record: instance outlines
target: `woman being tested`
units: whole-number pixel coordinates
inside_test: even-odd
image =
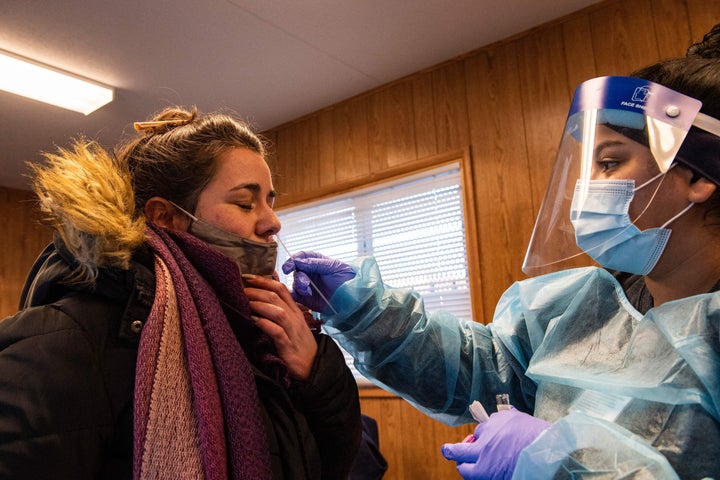
[[[451,424],[473,422],[468,406],[477,399],[491,413],[497,394],[508,394],[515,408],[500,411],[481,421],[469,441],[444,445],[442,452],[466,479],[513,478],[661,478],[720,478],[720,273],[720,52],[715,48],[720,30],[716,27],[702,43],[691,47],[687,57],[663,62],[637,72],[631,77],[604,77],[586,81],[576,91],[551,179],[526,257],[524,271],[537,276],[515,283],[501,297],[490,325],[460,320],[445,312],[427,314],[417,294],[383,285],[376,263],[367,257],[349,265],[309,252],[296,254],[283,268],[295,272],[294,295],[313,309],[324,309],[315,292],[308,288],[308,278],[328,297],[336,314],[325,309],[325,326],[354,357],[359,370],[432,416]],[[605,268],[590,267],[559,270],[583,250]]]
[[[48,156],[48,165],[34,167],[34,185],[42,209],[56,230],[56,240],[43,252],[30,273],[21,301],[21,312],[0,322],[0,477],[31,479],[149,478],[258,479],[346,479],[360,443],[361,429],[357,385],[337,346],[326,336],[316,332],[308,312],[298,307],[283,284],[267,279],[258,289],[253,278],[273,276],[279,222],[273,211],[275,195],[262,141],[241,122],[222,114],[198,115],[195,110],[167,109],[151,121],[135,124],[141,134],[111,155],[92,142],[77,141],[72,149]]]

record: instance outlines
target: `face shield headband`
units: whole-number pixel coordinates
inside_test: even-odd
[[[665,174],[677,159],[694,169],[691,156],[684,156],[682,148],[692,127],[715,140],[720,140],[720,121],[699,112],[702,104],[697,100],[655,83],[633,77],[601,77],[584,82],[577,88],[569,113],[548,187],[539,212],[523,266],[523,272],[532,276],[589,264],[589,259],[576,243],[576,232],[571,219],[582,215],[586,218],[594,214],[586,206],[596,202],[586,202],[586,198],[598,181],[623,180],[629,183],[628,190],[633,193],[635,184],[640,185],[655,176],[660,177],[653,185],[647,186],[657,194]],[[677,212],[669,212],[668,217],[674,217]]]

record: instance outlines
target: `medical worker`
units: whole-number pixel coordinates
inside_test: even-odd
[[[583,82],[574,96],[549,185],[525,259],[524,271],[533,277],[513,284],[500,298],[491,324],[460,320],[445,312],[426,313],[419,294],[385,285],[373,258],[362,258],[349,265],[312,252],[299,252],[284,265],[285,272],[295,271],[294,296],[314,310],[323,311],[326,329],[351,353],[360,372],[448,425],[474,422],[467,406],[477,400],[493,415],[478,425],[469,441],[443,445],[442,455],[456,462],[464,479],[517,478],[720,478],[720,192],[720,67],[717,26],[683,58],[669,60],[636,72],[630,77],[602,77]],[[494,413],[495,394],[508,394],[513,408]],[[601,267],[568,268],[583,253],[593,258]],[[329,309],[314,288],[331,300]]]

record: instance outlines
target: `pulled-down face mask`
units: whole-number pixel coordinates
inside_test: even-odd
[[[692,202],[680,211],[669,212],[663,225],[641,231],[635,224],[642,212],[635,218],[630,217],[630,206],[640,189],[653,189],[644,205],[634,205],[637,211],[644,212],[655,199],[663,194],[662,185],[666,174],[675,162],[680,161],[693,168],[692,159],[682,154],[681,148],[692,126],[702,129],[703,134],[720,140],[720,121],[700,113],[701,102],[658,84],[633,77],[600,77],[582,83],[576,91],[570,110],[552,174],[533,232],[522,269],[530,276],[589,264],[588,255],[603,267],[635,274],[648,274],[660,258],[672,232],[668,225],[691,208]],[[634,179],[640,179],[643,183],[637,187]]]
[[[196,217],[171,201],[171,203],[177,208],[187,215],[191,220],[188,232],[235,261],[242,274],[252,274],[272,278],[275,271],[277,256],[277,242],[259,242],[248,239],[227,231]]]

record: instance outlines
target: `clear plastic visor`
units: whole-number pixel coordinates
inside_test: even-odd
[[[547,190],[537,218],[522,270],[532,276],[579,266],[591,265],[592,261],[576,244],[571,215],[578,216],[594,202],[587,202],[587,194],[591,182],[607,180],[621,180],[634,182],[635,189],[668,171],[702,104],[696,100],[657,84],[630,77],[602,77],[585,82],[578,87],[571,107]],[[656,189],[662,179],[649,183],[647,188]],[[648,204],[638,208],[647,208]]]

